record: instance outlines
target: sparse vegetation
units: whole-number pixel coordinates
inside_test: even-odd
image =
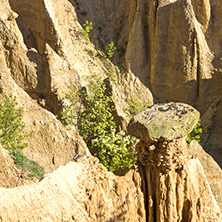
[[[116,47],[115,47],[113,42],[109,43],[107,47],[106,46],[107,54],[108,58],[112,58],[115,50],[116,50]]]
[[[84,29],[83,33],[82,33],[87,40],[87,44],[89,44],[90,43],[89,38],[90,32],[93,28],[92,27],[92,22],[86,21],[84,25],[83,23]]]
[[[25,156],[20,150],[10,150],[10,153],[13,159],[15,164],[25,172],[28,172],[28,176],[31,177],[35,177],[39,179],[41,179],[43,177],[44,173],[44,169],[37,163],[33,161],[32,161]]]
[[[188,147],[189,145],[191,142],[191,141],[195,139],[198,143],[201,142],[201,137],[200,135],[202,134],[201,119],[199,118],[198,122],[195,126],[191,133],[189,135],[188,133],[187,139],[188,137],[187,141]]]
[[[94,55],[92,51],[93,50],[87,49],[85,49],[85,50],[91,58],[92,57],[94,56]]]
[[[126,110],[131,117],[137,114],[141,111],[148,107],[152,106],[153,104],[151,100],[149,100],[145,103],[146,102],[142,103],[141,102],[139,99],[139,97],[136,93],[135,95],[134,93],[133,98],[126,98],[126,102],[127,102],[129,106],[130,107]]]
[[[4,101],[0,106],[0,141],[3,148],[13,150],[22,149],[26,147],[27,147],[27,143],[23,143],[23,141],[27,136],[22,134],[22,131],[25,126],[23,122],[22,121],[23,112],[22,108],[16,108],[17,104],[16,102],[16,98],[11,95],[8,99],[6,96]]]
[[[20,151],[29,145],[27,143],[23,143],[23,140],[29,135],[24,135],[23,136],[22,131],[25,126],[25,125],[22,121],[23,113],[23,109],[21,108],[16,108],[17,105],[16,98],[11,95],[8,99],[6,96],[4,101],[0,106],[0,140],[2,147],[8,150],[16,165],[20,167],[23,171],[28,171],[30,177],[35,177],[40,178],[43,176],[44,172],[43,168],[42,168],[36,163],[30,160],[26,157],[25,158],[24,154]]]

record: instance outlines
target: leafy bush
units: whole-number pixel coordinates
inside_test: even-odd
[[[134,150],[132,146],[134,142],[133,138],[125,135],[123,131],[117,133],[117,127],[114,121],[112,113],[114,108],[113,103],[111,97],[106,95],[106,88],[104,83],[101,83],[101,78],[98,78],[98,76],[93,76],[90,79],[89,88],[89,92],[84,91],[80,92],[71,93],[66,97],[69,99],[70,105],[66,108],[62,114],[66,124],[72,124],[76,125],[78,129],[80,134],[86,142],[92,153],[94,155],[98,157],[101,163],[103,163],[109,170],[113,172],[119,169],[129,168],[133,165],[135,161],[135,157]]]
[[[120,169],[130,168],[134,163],[135,163],[136,159],[135,153],[133,147],[134,140],[129,136],[125,135],[125,131],[121,131],[117,133],[115,129],[113,129],[111,133],[100,136],[92,140],[92,146],[94,147],[98,147],[98,152],[94,155],[98,157],[105,167],[106,166],[110,171],[114,172]]]
[[[201,121],[200,117],[198,121],[198,122],[195,126],[191,133],[189,134],[188,135],[187,144],[189,145],[191,141],[195,139],[198,143],[202,141],[201,140],[200,134],[202,133]]]
[[[87,105],[86,103],[85,110],[81,113],[80,113],[78,125],[79,131],[81,136],[83,137],[87,144],[91,146],[91,141],[95,138],[102,135],[110,133],[112,130],[116,128],[116,126],[114,122],[113,121],[112,111],[113,107],[112,106],[110,97],[104,95],[105,90],[105,86],[103,83],[96,91],[95,95],[93,95],[93,97],[88,96],[86,99]]]
[[[92,29],[93,29],[92,26],[92,22],[86,21],[87,22],[83,25],[84,27],[85,33],[85,37],[89,37],[89,34]]]
[[[26,147],[27,147],[27,143],[23,143],[23,140],[27,137],[26,135],[22,135],[21,133],[25,125],[22,121],[23,112],[22,108],[16,108],[17,104],[16,101],[16,97],[12,97],[12,94],[9,98],[5,96],[5,101],[1,104],[0,105],[0,141],[2,145],[3,148],[8,149],[16,150],[17,149],[22,149]]]

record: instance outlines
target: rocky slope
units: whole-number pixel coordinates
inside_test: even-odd
[[[96,45],[99,39],[105,41],[109,41],[113,40],[121,49],[124,55],[126,67],[146,85],[157,99],[156,102],[175,101],[183,102],[193,106],[200,110],[202,117],[204,130],[205,150],[213,156],[220,166],[222,166],[221,139],[221,97],[221,87],[222,83],[221,74],[221,60],[222,56],[221,39],[221,34],[222,26],[221,19],[222,1],[198,0],[175,1],[161,0],[141,0],[121,1],[117,0],[110,2],[82,0],[78,5],[77,15],[81,22],[87,19],[94,22],[95,27],[102,27],[100,31],[95,31],[93,37]],[[75,5],[75,1],[69,0]],[[86,12],[83,17],[82,11]]]
[[[71,162],[64,166],[60,167],[55,171],[47,176],[37,184],[26,186],[17,187],[12,189],[0,188],[0,220],[9,222],[22,221],[77,221],[81,222],[100,221],[145,221],[145,214],[143,194],[140,188],[141,184],[141,179],[137,169],[132,170],[124,177],[115,176],[99,163],[97,158],[84,156],[79,162]]]
[[[216,199],[221,207],[221,170],[211,157],[204,153],[198,145],[190,146],[195,157],[196,153],[201,162],[187,154],[184,139],[168,142],[169,154],[161,144],[155,144],[157,149],[166,154],[168,161],[180,149],[186,152],[180,156],[183,161],[177,166],[162,174],[157,166],[142,166],[140,174],[136,168],[123,177],[118,177],[110,173],[91,156],[84,142],[77,132],[67,130],[56,117],[60,118],[60,112],[66,102],[65,94],[88,84],[94,73],[102,80],[110,76],[109,87],[116,109],[115,114],[123,129],[129,119],[126,112],[131,107],[127,99],[143,105],[150,101],[173,101],[185,102],[198,108],[202,114],[203,136],[204,147],[216,160],[221,167],[221,143],[221,80],[221,22],[220,14],[222,9],[219,1],[178,0],[174,1],[122,0],[107,1],[97,0],[88,1],[60,0],[40,0],[36,1],[22,0],[0,0],[0,103],[6,95],[14,94],[17,98],[18,106],[24,108],[23,122],[27,125],[23,132],[33,135],[26,139],[29,145],[24,151],[26,156],[40,164],[47,173],[57,170],[35,185],[15,166],[6,151],[0,150],[0,185],[4,187],[12,187],[29,183],[29,185],[11,189],[1,188],[0,201],[0,221],[99,221],[155,221],[155,211],[161,212],[159,220],[172,221],[176,218],[184,221],[185,215],[190,214],[190,221],[205,221],[209,219],[220,220],[221,215],[210,189],[206,176],[209,181]],[[104,60],[104,54],[98,48],[104,49],[112,40],[117,47],[117,52],[112,61]],[[93,21],[93,30],[91,34],[92,45],[82,35],[82,26],[86,20]],[[77,153],[84,154],[82,161],[69,163]],[[143,144],[139,156],[147,156],[143,152],[147,147]],[[200,162],[204,165],[205,175]],[[58,169],[58,166],[68,164]],[[148,184],[148,189],[143,187]],[[178,209],[174,210],[177,203]]]
[[[216,200],[221,209],[222,209],[222,194],[221,190],[222,184],[222,171],[220,167],[219,166],[210,155],[206,153],[199,143],[194,140],[190,143],[190,144],[189,148],[194,156],[197,157],[200,161],[204,169],[204,171]]]
[[[71,3],[67,0],[59,1],[39,1],[35,2],[27,1],[15,1],[1,0],[1,4],[0,41],[0,45],[1,61],[0,65],[1,77],[1,89],[2,95],[15,95],[20,106],[24,106],[24,121],[26,125],[25,133],[29,133],[33,136],[28,139],[29,146],[25,151],[26,155],[33,160],[38,162],[49,172],[55,169],[58,165],[67,163],[76,152],[84,153],[86,151],[78,150],[78,144],[83,143],[82,139],[70,131],[65,130],[53,114],[60,116],[60,112],[65,102],[64,100],[65,94],[72,90],[78,89],[87,84],[93,73],[97,75],[101,75],[101,79],[107,78],[106,72],[114,72],[116,81],[113,81],[112,93],[115,101],[115,105],[120,119],[122,127],[127,117],[123,110],[127,108],[126,98],[126,94],[133,96],[142,90],[146,99],[138,98],[143,103],[152,100],[152,95],[148,89],[136,78],[129,74],[125,77],[123,82],[119,72],[108,60],[105,65],[96,55],[98,53],[92,44],[88,44],[81,34],[83,30],[77,19],[75,9]],[[88,55],[90,50],[93,54],[93,56]]]
[[[99,162],[97,158],[91,156],[83,155],[64,166],[61,166],[51,174],[47,174],[40,182],[10,189],[4,188],[0,188],[0,217],[1,221],[136,221],[162,222],[191,221],[220,221],[222,218],[219,208],[213,196],[202,166],[198,159],[194,158],[187,147],[186,137],[178,138],[185,135],[191,131],[200,114],[190,106],[183,104],[176,104],[170,103],[163,105],[157,105],[147,109],[133,118],[129,126],[129,131],[141,140],[137,143],[138,161],[138,166],[133,167],[125,176],[119,177],[110,172],[103,166]],[[157,112],[160,121],[156,122],[152,112]],[[145,127],[149,134],[140,133]],[[171,122],[178,122],[173,126],[177,126],[176,131],[172,126]],[[160,133],[155,136],[151,136],[155,130]]]

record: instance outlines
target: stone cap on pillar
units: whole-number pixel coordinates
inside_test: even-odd
[[[186,104],[181,103],[177,103],[171,102],[172,103],[157,104],[145,109],[132,118],[128,126],[128,133],[146,143],[161,141],[169,141],[183,137],[184,137],[190,133],[198,122],[200,115],[198,111],[191,106]]]

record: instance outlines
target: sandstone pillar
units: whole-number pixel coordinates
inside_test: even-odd
[[[146,212],[146,221],[153,222],[176,222],[180,221],[187,222],[221,221],[221,214],[218,206],[213,196],[201,164],[198,159],[192,156],[187,148],[186,137],[192,130],[199,118],[199,112],[192,107],[188,105],[180,103],[169,103],[167,104],[155,105],[143,111],[134,117],[131,121],[128,128],[129,133],[135,136],[140,140],[137,146],[138,158],[138,162],[141,168],[142,186],[145,198]]]

